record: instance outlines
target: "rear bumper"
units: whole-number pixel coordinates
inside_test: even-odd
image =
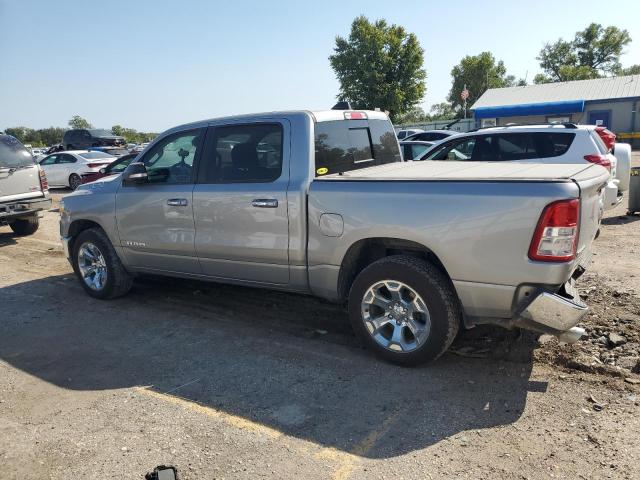
[[[41,197],[34,199],[28,199],[5,203],[0,204],[0,224],[8,222],[12,220],[32,215],[40,211],[51,207],[51,198]]]
[[[617,206],[621,202],[623,197],[619,192],[619,180],[612,180],[604,187],[603,206],[604,210],[609,210]]]
[[[525,329],[556,335],[561,340],[570,343],[576,342],[585,331],[575,326],[584,316],[589,309],[582,301],[575,286],[575,281],[572,279],[565,283],[558,293],[540,292],[519,314],[515,325]]]

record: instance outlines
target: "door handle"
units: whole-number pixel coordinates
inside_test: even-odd
[[[252,202],[252,206],[259,208],[277,208],[278,206],[278,200],[276,199],[254,199]]]
[[[187,199],[181,198],[176,198],[172,199],[168,199],[167,201],[167,205],[172,206],[185,206],[189,205]]]

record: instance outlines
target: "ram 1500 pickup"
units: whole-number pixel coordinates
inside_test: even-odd
[[[346,304],[353,328],[362,341],[383,358],[405,365],[434,360],[448,348],[459,328],[484,323],[521,327],[554,334],[564,341],[577,341],[583,330],[575,326],[587,310],[575,288],[575,280],[584,270],[602,216],[601,191],[610,173],[600,166],[588,164],[550,165],[491,162],[403,162],[391,122],[383,112],[330,110],[318,112],[296,111],[220,118],[179,126],[159,135],[122,174],[87,184],[65,197],[61,205],[61,234],[66,253],[85,292],[102,300],[126,294],[136,274],[151,273],[307,293]]]

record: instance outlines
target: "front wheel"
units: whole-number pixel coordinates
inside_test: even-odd
[[[363,343],[381,357],[396,364],[410,366],[433,361],[445,352],[453,341],[458,331],[462,315],[457,297],[449,279],[433,265],[419,258],[398,255],[384,258],[375,262],[363,270],[356,278],[350,290],[348,307],[350,319],[355,332]]]
[[[109,299],[118,297],[126,294],[132,286],[133,278],[125,269],[106,234],[100,229],[88,229],[80,233],[73,243],[72,256],[72,262],[73,268],[83,288],[90,296],[100,299]]]

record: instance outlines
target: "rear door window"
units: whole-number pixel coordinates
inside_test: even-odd
[[[16,138],[9,135],[2,135],[0,138],[0,168],[19,168],[29,166],[34,164],[34,160],[31,154]]]
[[[315,160],[316,176],[346,172],[378,165],[402,161],[395,132],[389,120],[336,120],[338,121],[317,122],[315,126]]]
[[[462,160],[476,160],[476,158],[472,158],[476,146],[477,138],[475,137],[466,137],[448,142],[435,150],[424,159],[427,160],[451,160],[455,161]],[[482,148],[483,153],[486,149],[486,155],[492,155],[491,146],[489,142],[484,150]],[[481,143],[484,145],[484,139]]]
[[[494,135],[497,140],[498,159],[507,161],[512,160],[524,160],[540,158],[546,158],[558,156],[565,154],[573,141],[575,134],[563,132],[527,132],[525,133],[508,133]]]

